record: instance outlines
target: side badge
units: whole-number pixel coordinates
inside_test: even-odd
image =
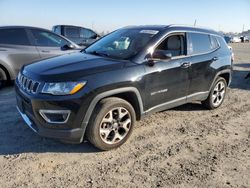
[[[169,90],[167,89],[163,89],[165,90],[161,90],[154,92],[153,92],[149,95],[153,96],[157,94],[164,93],[165,93]]]

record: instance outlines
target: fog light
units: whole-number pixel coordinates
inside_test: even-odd
[[[62,124],[67,122],[70,115],[71,110],[39,110],[39,112],[40,114],[47,123]]]

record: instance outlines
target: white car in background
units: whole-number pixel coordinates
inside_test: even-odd
[[[238,37],[233,37],[232,40],[233,43],[240,43],[241,41],[242,40]]]

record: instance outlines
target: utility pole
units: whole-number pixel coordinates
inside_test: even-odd
[[[243,23],[243,27],[242,32],[244,32],[245,23],[244,25]]]
[[[195,26],[196,26],[197,20],[195,18],[194,25]]]

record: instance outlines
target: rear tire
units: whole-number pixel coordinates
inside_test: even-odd
[[[92,115],[88,126],[86,132],[87,139],[96,147],[102,150],[110,150],[118,147],[125,143],[131,134],[134,125],[136,120],[135,112],[131,104],[124,100],[116,97],[110,97],[112,98],[107,98],[100,101],[97,105]]]
[[[221,77],[218,77],[212,87],[208,97],[205,101],[202,101],[202,104],[207,108],[211,110],[214,109],[218,108],[223,102],[224,101],[227,90],[227,83],[225,79]]]

